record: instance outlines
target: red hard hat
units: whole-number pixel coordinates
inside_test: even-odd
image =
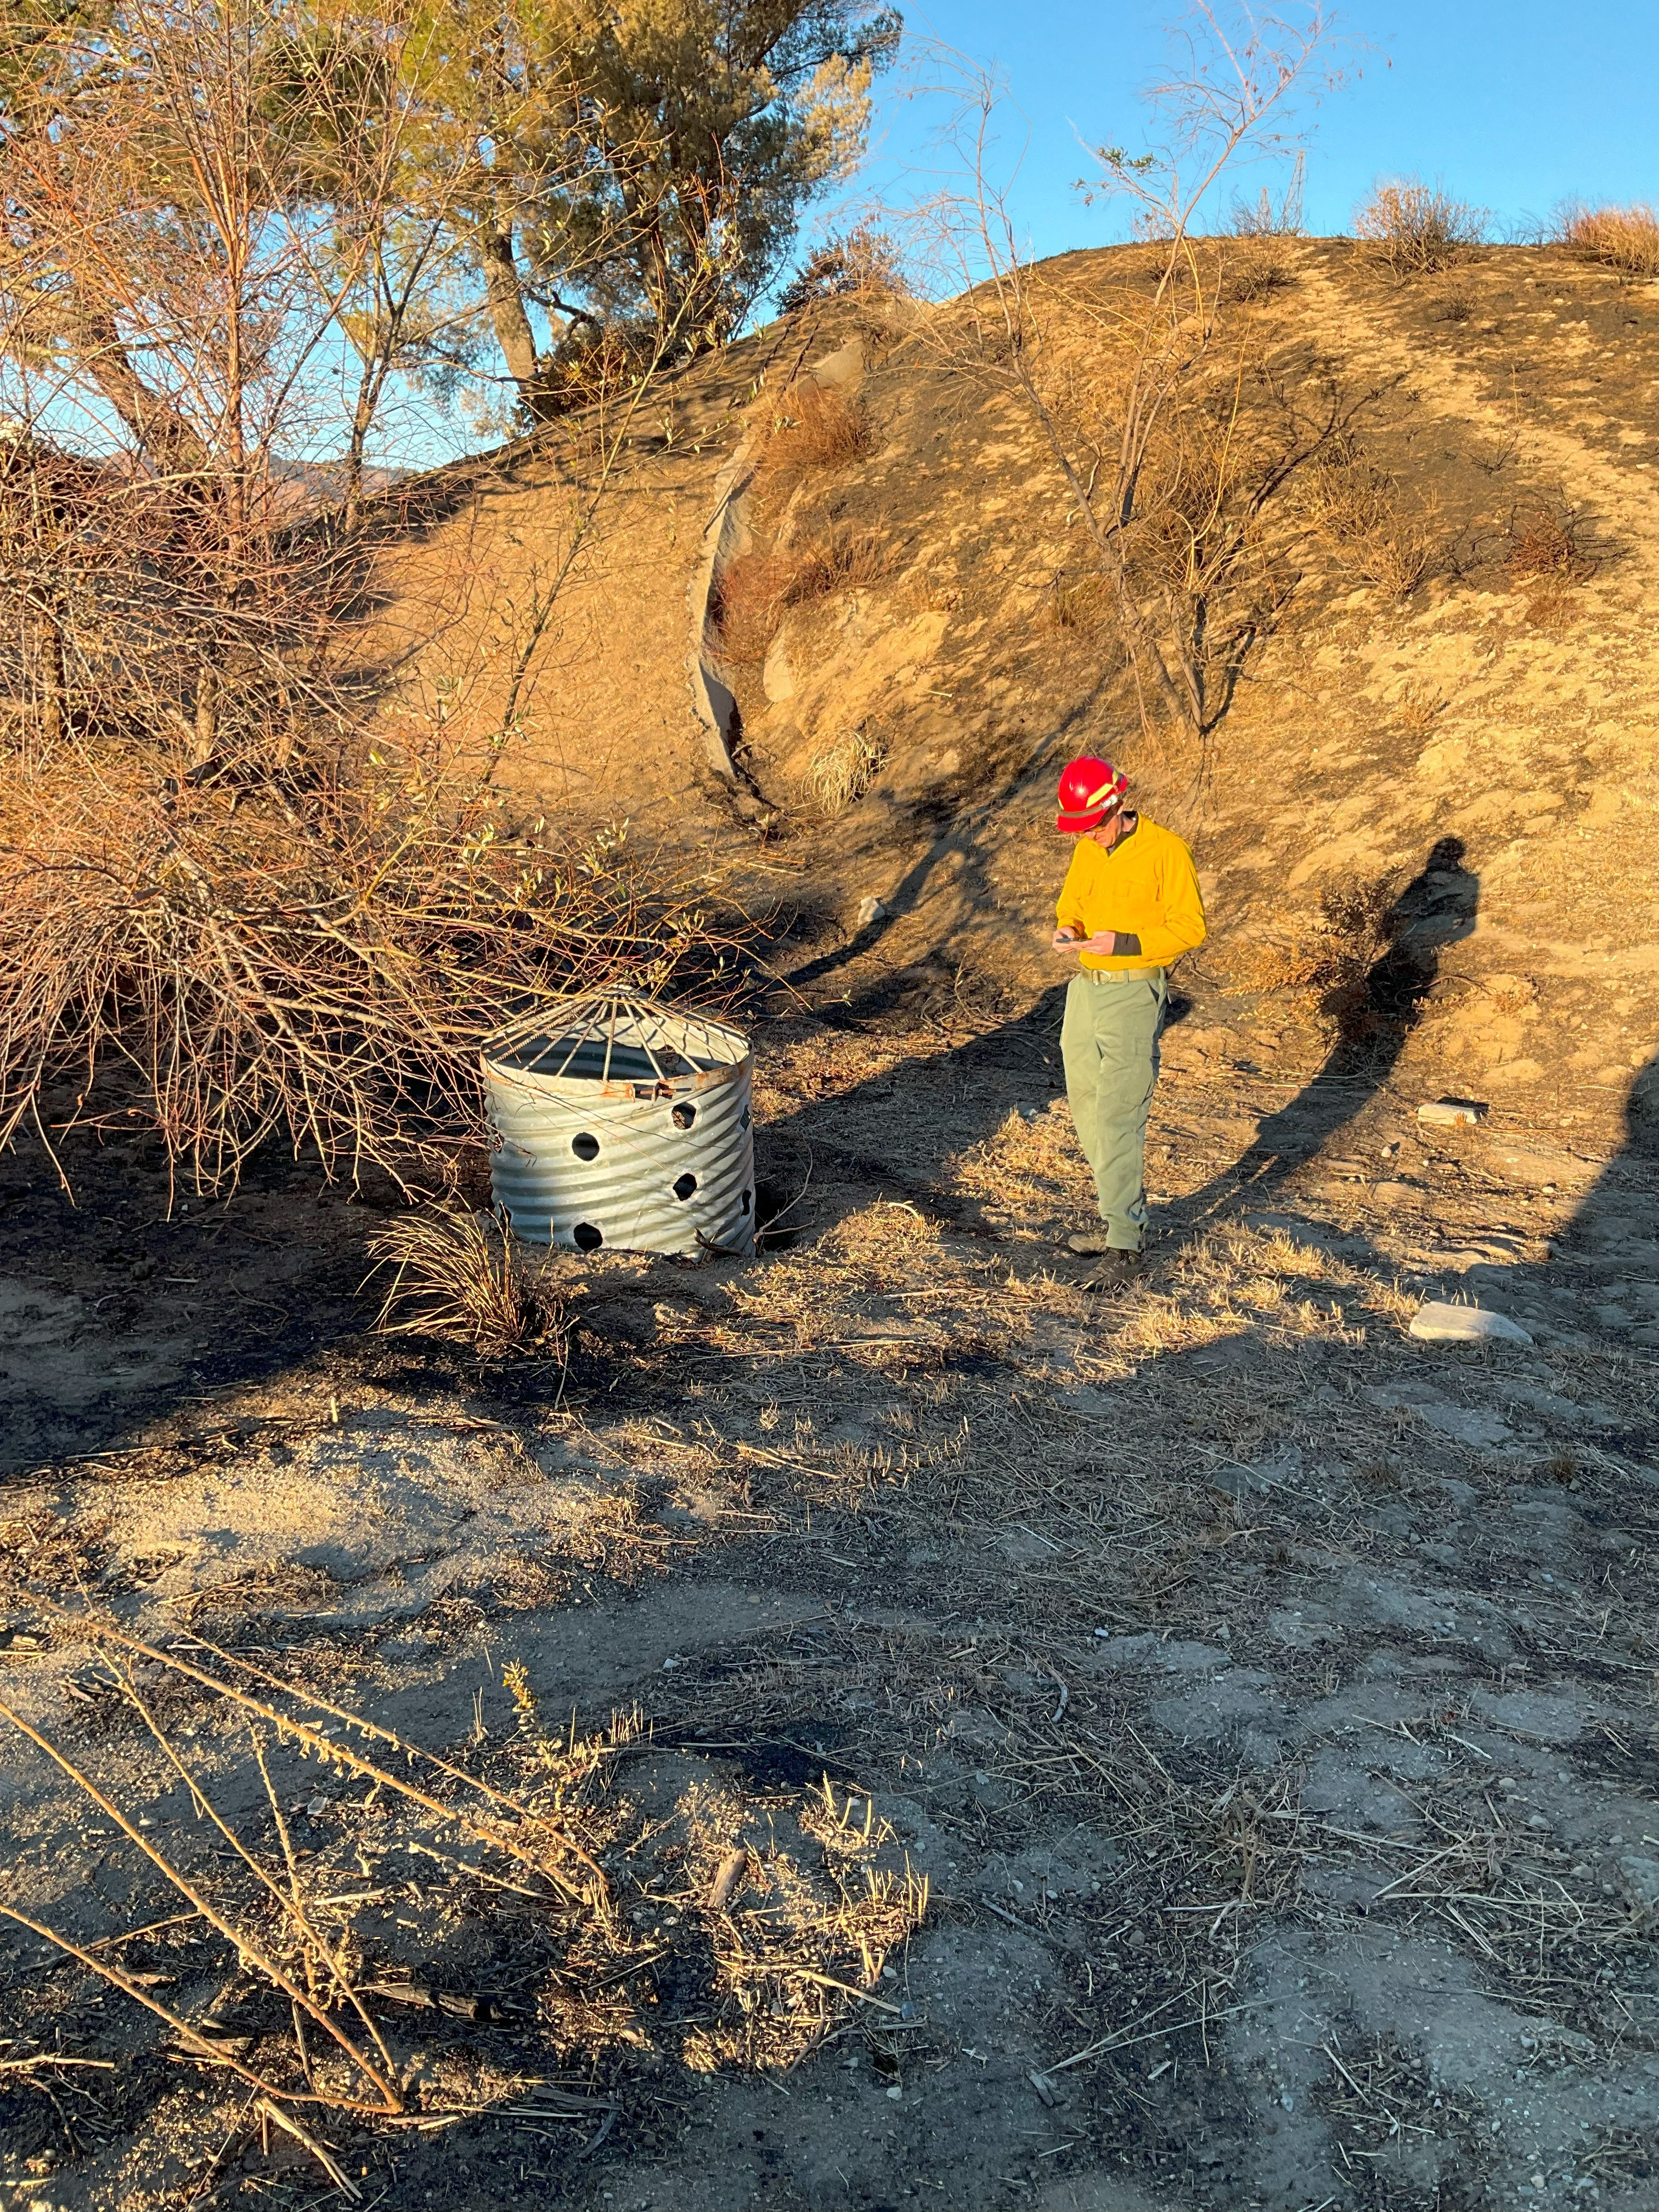
[[[1062,834],[1077,835],[1093,829],[1120,805],[1127,788],[1127,778],[1106,759],[1086,755],[1073,760],[1063,771],[1060,780],[1057,829]]]

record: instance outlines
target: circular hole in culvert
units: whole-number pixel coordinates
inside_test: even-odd
[[[746,1189],[740,1194],[740,1210],[746,1216],[750,1211],[752,1194]]]
[[[739,1127],[745,1130],[750,1127],[751,1121],[750,1109],[745,1106],[739,1118]]]
[[[681,1201],[688,1200],[696,1192],[698,1187],[696,1176],[688,1172],[677,1179],[672,1187],[674,1195]]]
[[[673,1106],[671,1114],[671,1120],[677,1127],[682,1130],[690,1130],[694,1125],[696,1116],[696,1106],[690,1102],[682,1102]]]
[[[604,1241],[602,1231],[592,1224],[583,1223],[576,1225],[573,1232],[574,1241],[578,1249],[586,1251],[599,1249]]]
[[[572,1140],[572,1150],[577,1158],[586,1162],[591,1162],[598,1157],[600,1147],[596,1137],[586,1132],[575,1136]]]

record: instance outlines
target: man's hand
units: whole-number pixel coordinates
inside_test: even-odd
[[[1086,952],[1107,959],[1115,956],[1118,933],[1111,931],[1098,932],[1086,938],[1068,927],[1055,930],[1051,940],[1054,951],[1079,954]]]
[[[1059,951],[1080,951],[1085,941],[1079,933],[1068,927],[1061,927],[1055,930],[1051,939],[1052,948]]]

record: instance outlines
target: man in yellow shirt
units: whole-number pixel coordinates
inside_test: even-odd
[[[1127,779],[1103,758],[1085,757],[1072,761],[1060,776],[1058,831],[1077,841],[1058,904],[1054,949],[1080,960],[1080,971],[1069,984],[1060,1042],[1069,1101],[1081,1146],[1096,1180],[1101,1225],[1071,1236],[1071,1250],[1103,1258],[1096,1279],[1104,1287],[1120,1287],[1136,1270],[1147,1223],[1144,1184],[1144,1146],[1150,1103],[1159,1070],[1158,1043],[1169,1003],[1168,972],[1176,961],[1206,939],[1206,917],[1191,854],[1183,841],[1125,806]]]

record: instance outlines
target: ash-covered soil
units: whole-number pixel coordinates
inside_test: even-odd
[[[74,1211],[38,1158],[5,1160],[7,1455],[0,1697],[104,1791],[100,1807],[12,1729],[0,1774],[5,1903],[129,1976],[122,1990],[15,1922],[4,1931],[0,2172],[15,2203],[84,2208],[357,2202],[425,2209],[546,2201],[635,2208],[942,2204],[1221,2211],[1651,2204],[1659,2087],[1659,1863],[1654,1640],[1659,1158],[1594,1096],[1551,1119],[1502,1106],[1473,1132],[1419,1125],[1447,1071],[1405,1054],[1340,1050],[1275,1002],[1221,997],[1200,981],[1169,1037],[1153,1129],[1154,1263],[1131,1293],[1103,1299],[1062,1247],[1088,1196],[1058,1084],[1058,1009],[864,961],[840,971],[843,1002],[762,1025],[757,1091],[773,1241],[756,1264],[555,1263],[577,1326],[568,1367],[374,1337],[356,1289],[374,1213],[286,1168],[228,1206],[175,1212],[141,1146],[73,1154]],[[296,2081],[292,2008],[237,1955],[236,1927],[279,1952],[283,1911],[258,1894],[232,1837],[298,1886],[404,2086],[398,2118],[295,2106],[311,2145],[260,2118],[258,2078]],[[1413,1340],[1411,1316],[1437,1296],[1508,1312],[1534,1340],[1472,1349]],[[241,1906],[232,1936],[193,1913],[145,1847]],[[592,1855],[611,1917],[594,1910],[557,1834]],[[345,2079],[313,2023],[306,2051],[323,2086]],[[210,2063],[143,1999],[217,2038]]]

